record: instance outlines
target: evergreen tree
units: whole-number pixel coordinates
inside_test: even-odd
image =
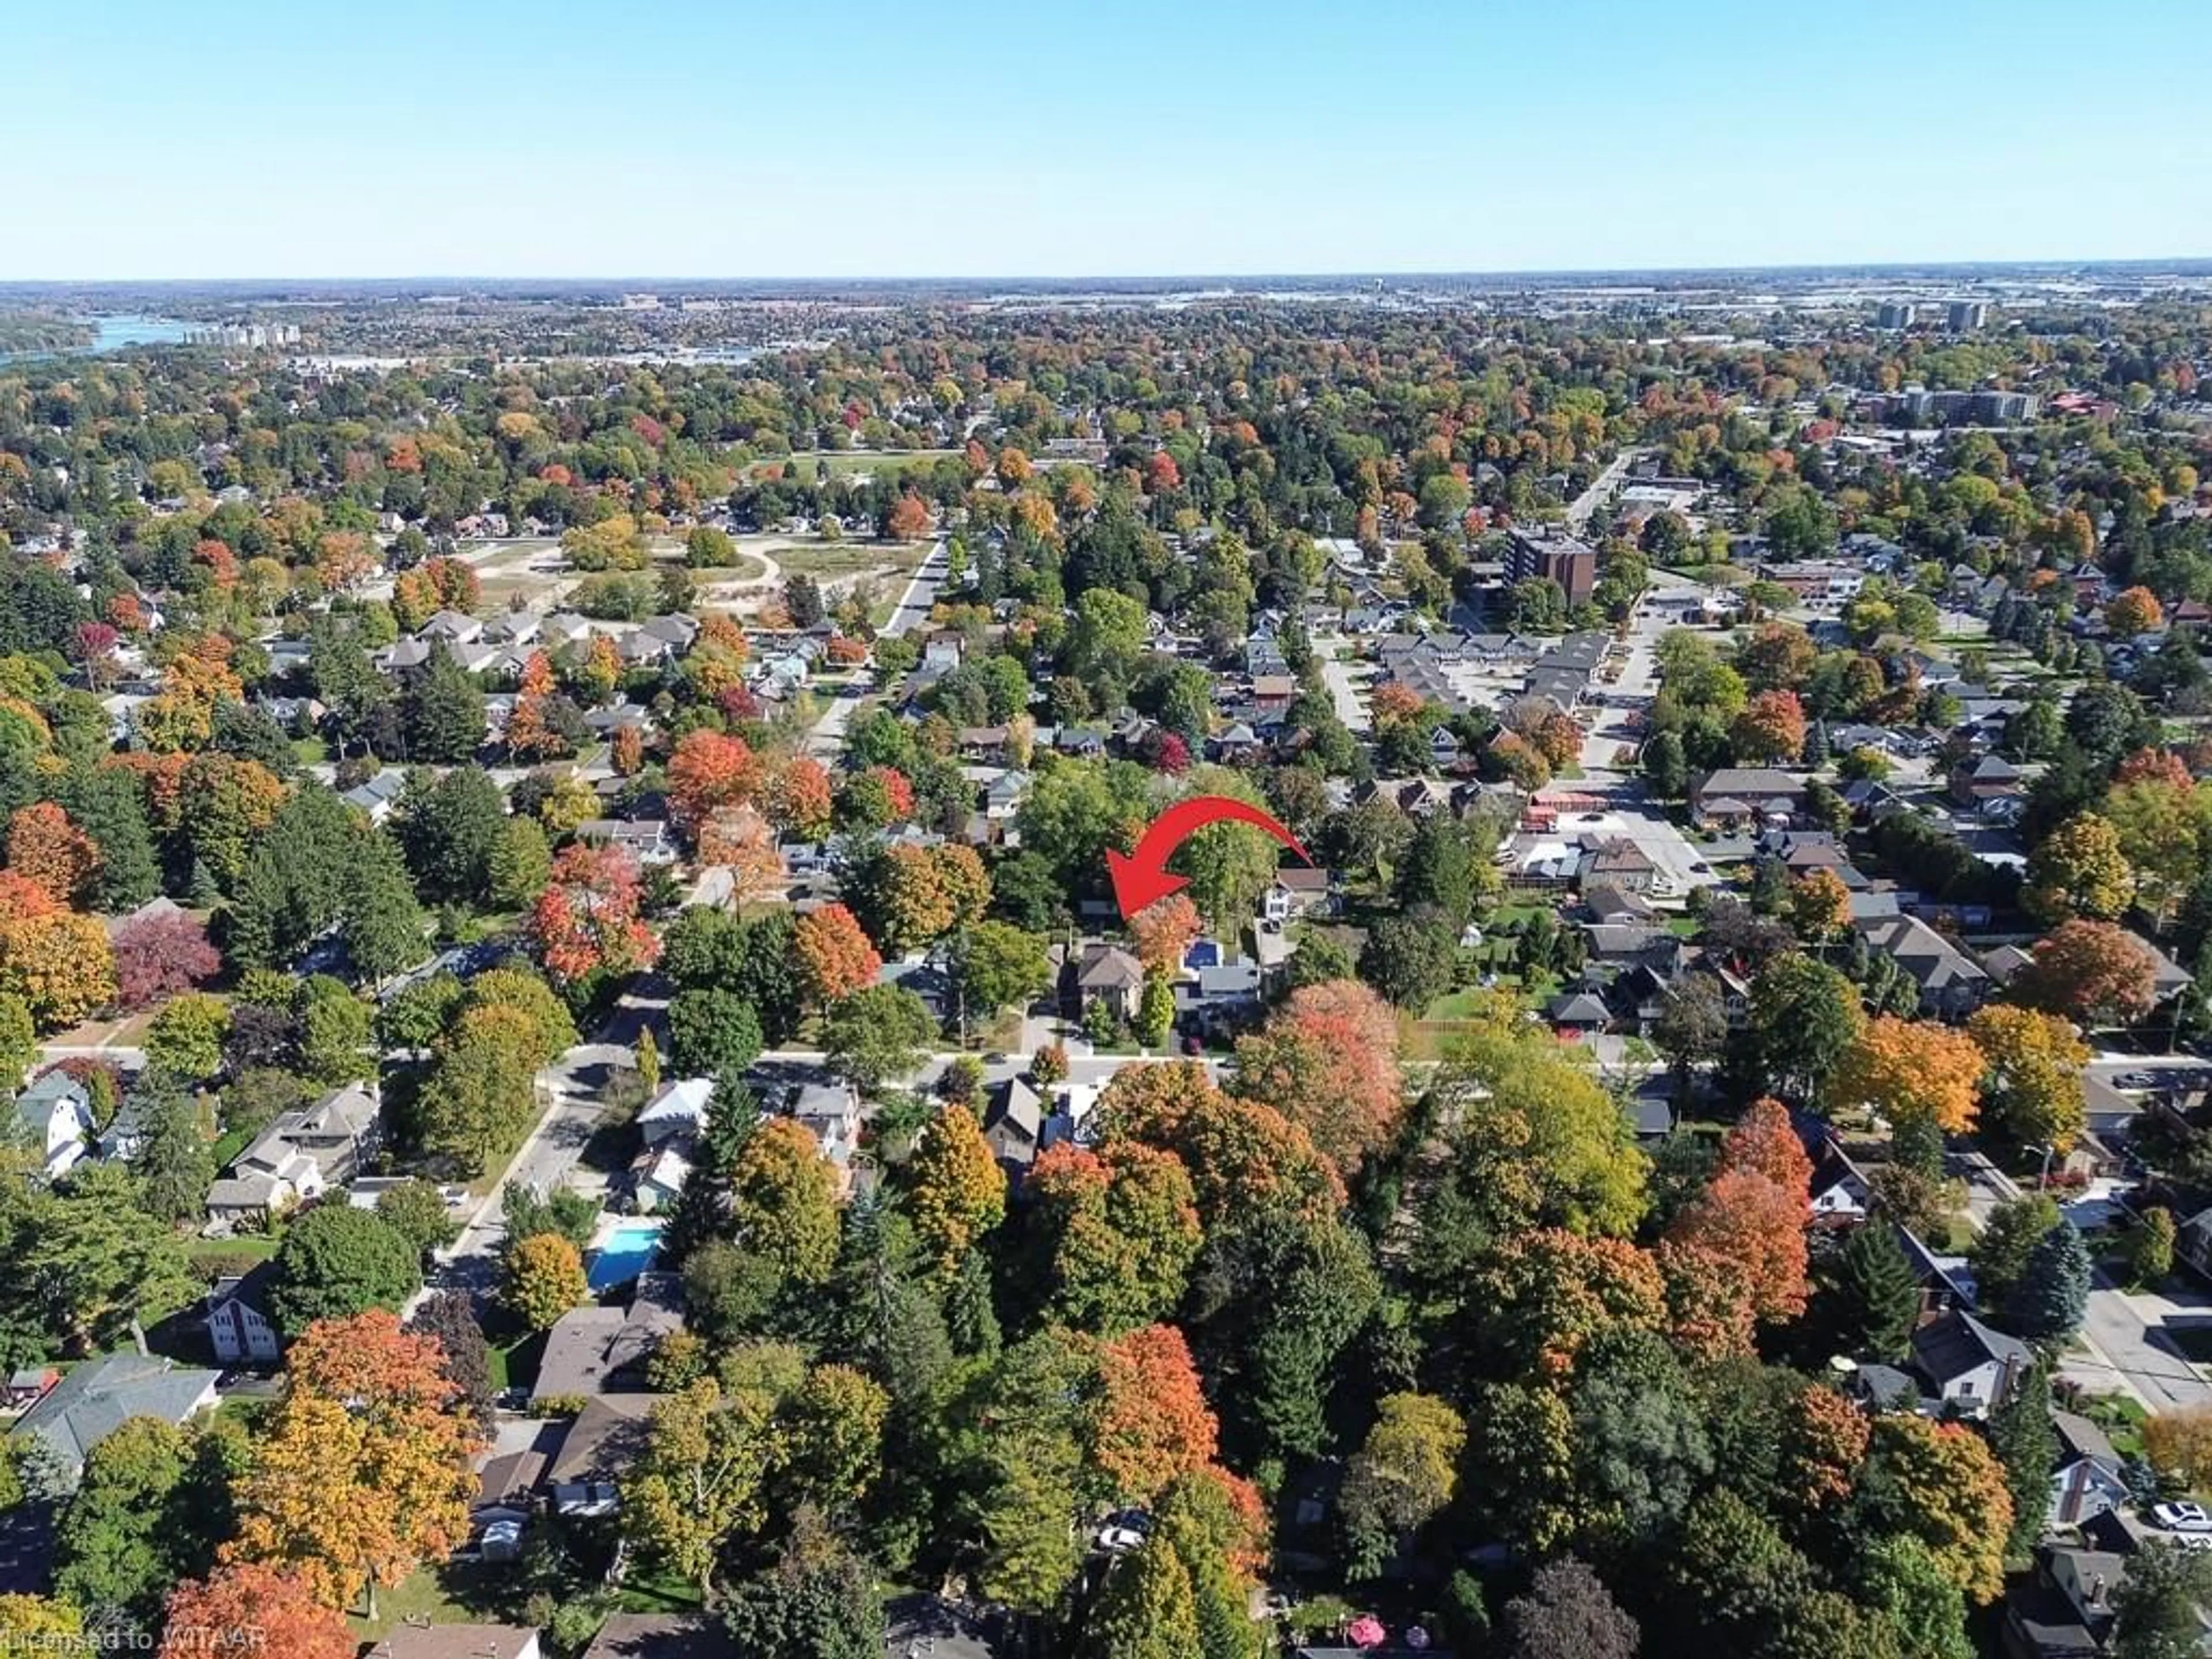
[[[402,720],[410,753],[414,759],[460,765],[471,761],[486,740],[485,696],[471,678],[446,650],[434,649],[427,663],[410,678],[402,699]]]
[[[129,1107],[137,1120],[141,1142],[131,1164],[139,1182],[140,1201],[151,1214],[173,1225],[202,1215],[216,1170],[212,1152],[202,1133],[198,1111],[179,1085],[157,1068],[149,1068],[143,1076]]]
[[[1990,1415],[1989,1431],[1990,1446],[2002,1465],[2014,1502],[2014,1518],[2005,1552],[2009,1559],[2025,1559],[2051,1520],[2051,1474],[2059,1450],[2051,1418],[2047,1368],[2039,1364],[2018,1380],[2010,1399]]]
[[[2024,1271],[2007,1298],[2004,1310],[2006,1322],[2017,1334],[2031,1341],[2062,1343],[2079,1329],[2086,1313],[2094,1267],[2086,1243],[2070,1221],[2063,1220],[2041,1237],[2029,1254]]]
[[[148,902],[159,889],[159,870],[140,788],[131,775],[113,769],[80,765],[64,781],[58,798],[72,820],[99,848],[100,860],[91,880],[88,898],[94,908],[111,914],[125,913]]]
[[[354,971],[380,985],[388,976],[422,960],[425,953],[423,920],[397,847],[381,832],[372,832],[360,838],[356,861],[350,866],[345,879],[343,933]]]
[[[1834,1258],[1826,1285],[1830,1326],[1838,1352],[1893,1364],[1905,1358],[1921,1304],[1919,1286],[1891,1222],[1879,1212],[1853,1231]]]

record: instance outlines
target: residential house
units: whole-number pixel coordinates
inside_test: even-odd
[[[395,768],[380,771],[354,788],[344,792],[341,798],[347,805],[366,814],[373,824],[381,824],[388,818],[405,786],[406,778],[404,771]]]
[[[791,1097],[789,1114],[814,1137],[823,1158],[831,1164],[842,1189],[848,1189],[852,1180],[851,1163],[860,1139],[861,1122],[859,1098],[850,1085],[843,1083],[814,1083],[803,1085]]]
[[[217,1405],[216,1371],[179,1366],[168,1358],[126,1352],[104,1356],[72,1369],[18,1419],[10,1431],[10,1438],[41,1437],[56,1455],[73,1489],[91,1449],[131,1418],[149,1415],[175,1426]]]
[[[1046,1115],[1044,1101],[1026,1079],[1017,1076],[996,1085],[992,1091],[982,1123],[983,1136],[995,1159],[1013,1176],[1026,1171],[1043,1146]]]
[[[94,1120],[86,1085],[58,1068],[46,1072],[15,1098],[15,1114],[26,1132],[49,1181],[66,1174],[90,1152],[95,1134]]]
[[[1304,866],[1284,866],[1277,871],[1275,879],[1261,898],[1261,920],[1279,925],[1314,914],[1326,914],[1331,903],[1331,872],[1325,869]]]
[[[1194,1017],[1212,1027],[1232,1026],[1257,1014],[1262,1004],[1266,973],[1257,961],[1243,959],[1216,961],[1198,965],[1176,979],[1172,987],[1177,1018]]]
[[[1960,805],[1984,810],[1992,801],[2014,798],[2023,792],[2023,775],[2019,769],[1996,754],[1989,754],[1961,761],[1951,769],[1948,780],[1948,796]]]
[[[1954,1309],[1915,1330],[1911,1340],[1914,1367],[1932,1385],[1933,1397],[1966,1416],[1981,1417],[2006,1402],[2018,1381],[2034,1364],[2033,1352],[2023,1342],[1991,1328],[1965,1310]]]
[[[641,1392],[646,1387],[644,1368],[663,1339],[683,1328],[681,1278],[673,1273],[649,1272],[639,1275],[630,1306],[626,1309],[592,1305],[570,1310],[548,1332],[532,1396],[532,1401],[589,1399],[604,1395]]]
[[[655,1149],[674,1139],[687,1139],[699,1132],[714,1085],[712,1079],[693,1078],[665,1082],[639,1112],[635,1121],[647,1147]]]
[[[267,1297],[274,1278],[273,1264],[264,1263],[242,1276],[229,1276],[217,1281],[206,1296],[204,1316],[214,1358],[222,1364],[272,1364],[282,1357],[283,1340]]]
[[[1888,956],[1919,987],[1922,1012],[1936,1018],[1961,1018],[1978,1007],[1991,988],[1990,977],[1980,964],[1917,918],[1899,915],[1853,919],[1853,927],[1875,954]]]
[[[1594,884],[1618,891],[1642,894],[1650,891],[1658,874],[1657,866],[1637,842],[1626,836],[1600,842],[1587,851],[1577,873],[1577,880],[1585,888]]]
[[[2108,1651],[2116,1621],[2112,1597],[2127,1574],[2126,1555],[2059,1544],[2039,1545],[2033,1577],[2016,1581],[2007,1590],[2002,1640],[2004,1650],[2014,1659],[2094,1659]]]
[[[283,1209],[346,1182],[374,1143],[380,1132],[379,1103],[359,1084],[330,1092],[311,1106],[280,1115],[234,1160],[228,1175],[213,1183],[207,1200],[210,1219],[229,1224]]]
[[[1761,823],[1786,823],[1802,812],[1807,792],[1804,781],[1784,772],[1765,769],[1723,768],[1709,773],[1694,781],[1689,799],[1694,820],[1702,827],[1746,826]]]
[[[1546,1007],[1545,1017],[1557,1035],[1567,1040],[1577,1040],[1604,1030],[1613,1017],[1604,1000],[1593,991],[1581,990],[1559,993]]]
[[[449,610],[441,610],[429,617],[416,631],[417,639],[460,645],[473,643],[483,637],[485,624],[475,617]]]
[[[990,823],[1006,825],[1016,818],[1031,786],[1032,775],[1023,770],[1007,770],[993,778],[985,787],[983,793],[985,819]]]
[[[592,1396],[562,1432],[545,1472],[544,1486],[553,1512],[570,1518],[596,1518],[613,1515],[619,1510],[619,1482],[635,1464],[645,1439],[656,1396],[635,1393]]]
[[[1810,1210],[1814,1224],[1854,1224],[1865,1219],[1869,1211],[1872,1192],[1870,1183],[1854,1162],[1832,1138],[1826,1139],[1814,1159],[1809,1187]]]
[[[616,847],[627,851],[640,865],[666,865],[677,861],[679,853],[672,825],[665,820],[592,818],[578,824],[577,838],[587,843]]]
[[[615,1613],[607,1618],[580,1659],[738,1659],[738,1650],[720,1620],[707,1615],[656,1613]],[[972,1650],[979,1656],[985,1651],[978,1646]]]
[[[368,1659],[544,1659],[538,1632],[535,1628],[489,1624],[432,1624],[399,1626],[368,1651]]]
[[[2131,1501],[2132,1495],[2123,1474],[2122,1461],[2102,1427],[2089,1419],[2075,1413],[2054,1409],[2050,1415],[2059,1445],[2052,1471],[2050,1523],[2055,1528],[2074,1528]]]
[[[1086,1012],[1094,1004],[1103,1001],[1125,1022],[1137,1018],[1145,981],[1143,965],[1129,952],[1115,945],[1095,943],[1086,945],[1074,964],[1073,986],[1081,1009]]]
[[[931,630],[925,637],[921,661],[924,666],[945,672],[958,667],[962,662],[964,646],[963,635],[956,629]]]

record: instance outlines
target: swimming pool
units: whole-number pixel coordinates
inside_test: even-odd
[[[634,1279],[651,1267],[658,1254],[661,1224],[660,1220],[619,1222],[592,1255],[587,1271],[587,1282],[592,1291],[599,1291]]]

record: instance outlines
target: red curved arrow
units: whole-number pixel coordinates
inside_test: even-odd
[[[1109,850],[1105,856],[1118,907],[1126,921],[1146,907],[1188,884],[1186,878],[1169,873],[1164,866],[1178,846],[1192,834],[1214,822],[1243,822],[1265,830],[1310,866],[1315,861],[1289,830],[1265,811],[1230,797],[1196,796],[1178,802],[1162,813],[1146,830],[1131,854]]]

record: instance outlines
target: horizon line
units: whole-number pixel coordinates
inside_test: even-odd
[[[2212,270],[2212,252],[2112,256],[1953,258],[1874,258],[1725,264],[1674,264],[1358,270],[1200,270],[1132,272],[858,275],[740,275],[612,273],[547,275],[440,272],[328,275],[0,276],[0,289],[111,286],[410,284],[492,285],[507,283],[655,286],[698,283],[726,286],[794,284],[970,285],[1097,284],[1356,281],[1423,282],[1451,280],[1653,276],[1675,276],[1883,272],[2205,267]]]

